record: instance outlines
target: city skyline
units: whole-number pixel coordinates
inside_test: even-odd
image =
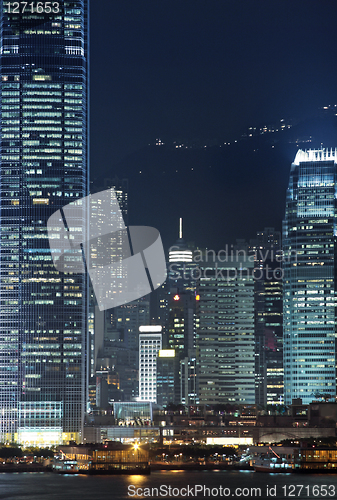
[[[282,2],[261,2],[258,7],[243,2],[244,8],[236,2],[215,3],[206,8],[204,2],[183,2],[162,2],[159,6],[151,2],[141,6],[133,1],[131,16],[121,5],[117,10],[106,4],[107,22],[116,19],[116,30],[112,40],[102,26],[96,9],[92,16],[93,28],[100,26],[100,36],[95,39],[98,47],[111,45],[111,52],[104,59],[116,63],[120,71],[117,76],[108,69],[111,80],[97,80],[92,118],[97,125],[92,136],[92,160],[100,165],[95,174],[112,171],[120,176],[121,171],[129,180],[129,218],[135,224],[141,217],[159,229],[163,235],[165,250],[169,250],[178,235],[177,218],[184,217],[184,239],[198,247],[219,250],[235,242],[237,238],[250,240],[263,228],[281,229],[291,162],[299,149],[327,147],[334,147],[337,127],[335,108],[337,76],[329,61],[334,60],[336,48],[331,39],[329,13],[334,17],[334,7],[326,2],[319,4],[296,2],[286,5]],[[262,285],[259,302],[266,300],[259,312],[264,325],[261,331],[261,383],[264,387],[262,400],[283,402],[281,320],[278,300],[283,292],[276,282],[275,288]],[[274,124],[267,133],[243,138],[249,127],[263,128],[268,123]],[[94,64],[98,71],[103,59],[100,51]],[[115,83],[113,97],[110,90],[111,81]],[[269,349],[266,363],[264,358],[266,345]],[[111,108],[102,106],[111,100]]]
[[[296,32],[288,32],[301,16],[300,1],[282,11],[280,1],[241,11],[233,1],[206,6],[203,1],[162,2],[155,12],[153,0],[142,6],[130,0],[134,8],[127,19],[125,7],[102,0],[107,15],[111,11],[115,31],[106,32],[107,22],[98,16],[98,8],[87,0],[63,0],[50,7],[49,2],[17,13],[10,2],[2,6],[0,69],[1,89],[0,250],[0,364],[1,442],[48,446],[88,440],[100,418],[111,417],[115,403],[125,403],[136,414],[127,423],[142,421],[155,404],[213,407],[240,405],[259,407],[290,405],[294,399],[309,404],[315,399],[336,400],[335,282],[337,125],[337,108],[333,84],[306,64],[325,45],[330,18],[315,27],[314,16],[323,16],[322,6],[310,6]],[[320,59],[323,71],[335,48]],[[124,120],[116,132],[121,113],[119,106],[124,106]],[[308,25],[320,40],[312,43]],[[307,84],[298,92],[304,77],[312,75]],[[105,435],[116,436],[119,429],[109,429]],[[254,21],[258,20],[262,31],[257,36]],[[236,32],[235,20],[241,20],[241,33]],[[124,32],[126,26],[133,30],[128,39]],[[283,218],[283,244],[279,232]],[[330,81],[337,77],[334,67]],[[295,51],[301,49],[300,62]]]

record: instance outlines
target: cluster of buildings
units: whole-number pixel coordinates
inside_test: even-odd
[[[192,405],[175,409],[171,406],[164,408],[149,402],[124,402],[112,403],[113,409],[113,416],[101,416],[87,415],[83,439],[84,443],[105,443],[111,441],[125,443],[155,443],[159,448],[166,445],[173,445],[177,446],[199,444],[203,445],[238,446],[280,443],[284,441],[297,442],[312,440],[319,442],[329,440],[333,443],[336,439],[337,405],[335,402],[315,402],[304,405],[301,399],[295,399],[291,405],[264,410],[258,405],[225,405],[214,407],[207,405]]]
[[[174,404],[187,407],[202,406],[219,409],[225,405],[245,407],[250,404],[264,409],[271,405],[288,405],[300,400],[302,405],[309,405],[314,401],[335,402],[336,393],[335,299],[335,224],[337,150],[321,150],[298,151],[291,168],[282,237],[274,228],[267,228],[257,233],[256,238],[248,242],[241,240],[218,251],[194,247],[184,242],[180,220],[179,240],[168,251],[168,280],[148,298],[150,324],[138,324],[138,380],[135,379],[134,401],[144,402],[149,401],[161,408],[174,408]],[[300,421],[295,428],[309,427],[301,432],[317,433],[308,421],[304,426]],[[93,398],[92,413],[102,413]],[[112,398],[105,406],[112,408],[114,402]],[[257,428],[265,425],[260,418]],[[117,307],[113,314],[119,315]]]
[[[100,311],[86,273],[60,272],[54,267],[48,239],[47,220],[72,201],[78,207],[89,193],[88,140],[89,92],[88,25],[88,5],[86,0],[63,0],[60,11],[50,14],[34,12],[14,14],[5,10],[1,14],[0,107],[0,274],[0,441],[46,446],[84,440],[85,424],[92,429],[94,418],[108,417],[125,425],[127,418],[119,415],[116,404],[123,403],[133,410],[128,427],[151,427],[152,418],[144,407],[150,403],[162,408],[172,405],[194,406],[291,404],[298,397],[307,405],[315,399],[334,402],[336,395],[336,317],[337,150],[318,149],[298,152],[291,167],[286,203],[283,236],[272,228],[263,229],[251,242],[239,241],[216,251],[190,246],[184,241],[181,224],[178,239],[167,254],[167,281],[151,294],[112,309]],[[114,188],[126,225],[128,208],[128,181],[114,178],[96,191]],[[95,196],[96,219],[102,223],[100,197]],[[92,262],[100,255],[93,242],[90,248]],[[53,227],[53,238],[61,238],[59,227]],[[67,228],[70,238],[80,239]]]
[[[242,240],[222,251],[192,249],[184,242],[181,226],[179,239],[170,249],[167,262],[168,277],[165,283],[150,296],[110,311],[104,326],[104,335],[99,334],[103,342],[98,351],[102,354],[91,388],[91,411],[95,413],[109,408],[114,401],[150,401],[162,406],[173,405],[269,404],[283,404],[283,343],[282,320],[282,290],[280,233],[270,227],[258,233],[256,238],[248,244]],[[127,389],[126,381],[123,376],[129,359],[129,374],[134,373],[132,395]],[[123,366],[118,369],[118,357],[124,352]],[[105,387],[105,401],[100,397]],[[139,343],[130,345],[129,338]],[[143,315],[138,313],[141,304]],[[106,311],[100,315],[107,318]]]

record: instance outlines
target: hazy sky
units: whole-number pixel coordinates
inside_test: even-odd
[[[125,162],[131,165],[137,163],[135,159],[128,163],[128,157],[159,137],[166,139],[179,138],[220,138],[227,140],[239,137],[246,127],[289,117],[303,117],[312,114],[320,106],[337,102],[337,55],[336,30],[337,2],[333,0],[112,0],[96,0],[91,2],[91,158],[94,171],[108,170],[121,176],[127,173],[131,184],[142,186],[137,167],[126,172]],[[225,182],[228,177],[220,161],[217,181]],[[157,181],[156,189],[165,193],[166,183]],[[176,171],[173,164],[166,169],[165,175]],[[181,176],[178,181],[183,184],[188,178]],[[248,161],[247,170],[243,169],[250,176]],[[200,192],[195,194],[196,199],[201,196]],[[207,181],[207,172],[202,171]]]
[[[309,109],[336,100],[337,80],[337,44],[335,39],[337,10],[337,2],[332,0],[145,0],[97,0],[91,2],[91,37],[92,151],[95,156],[108,161],[115,161],[159,136],[235,136],[247,125],[280,117],[309,113]]]

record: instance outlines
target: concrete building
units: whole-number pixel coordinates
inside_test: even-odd
[[[179,387],[179,359],[176,355],[176,351],[173,349],[163,349],[159,351],[157,359],[157,404],[163,406],[173,403],[176,404],[180,400]]]
[[[138,402],[147,401],[157,403],[157,358],[159,351],[162,347],[162,326],[152,326],[143,326],[139,328],[139,391]]]
[[[199,367],[199,396],[201,404],[219,404],[230,403],[253,404],[255,400],[255,357],[254,334],[254,282],[253,278],[254,262],[248,258],[245,251],[226,260],[207,256],[199,266],[200,270],[200,276],[197,289],[199,325],[197,331],[197,344]]]

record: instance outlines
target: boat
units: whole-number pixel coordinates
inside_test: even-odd
[[[79,474],[79,468],[78,464],[76,460],[60,459],[54,459],[52,466],[52,471],[59,474]]]
[[[281,473],[290,473],[294,471],[295,464],[289,461],[285,458],[280,457],[270,446],[269,449],[270,453],[265,457],[261,457],[257,458],[253,464],[254,470],[256,472]]]
[[[254,464],[253,463],[254,471],[257,472],[280,473],[289,473],[293,472],[293,464],[289,463],[284,459],[279,460],[272,458],[265,458],[267,459],[256,460]]]

